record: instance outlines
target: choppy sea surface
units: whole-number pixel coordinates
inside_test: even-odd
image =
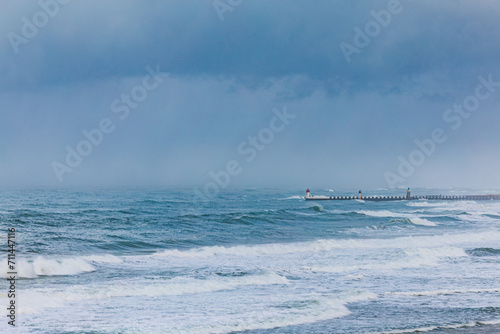
[[[388,202],[338,201],[304,202],[305,189],[237,189],[226,191],[210,201],[196,201],[192,189],[143,189],[47,189],[7,190],[0,192],[0,234],[1,250],[0,275],[7,277],[7,229],[16,228],[16,267],[19,279],[16,283],[16,329],[7,324],[8,284],[1,284],[0,297],[0,333],[32,333],[227,333],[243,331],[248,334],[285,333],[498,333],[500,321],[500,201],[431,201],[421,200]],[[413,195],[438,194],[463,194],[466,190],[413,190]],[[405,195],[405,190],[367,190],[364,195]],[[316,195],[356,195],[322,189],[312,189]],[[493,189],[473,193],[499,192]]]

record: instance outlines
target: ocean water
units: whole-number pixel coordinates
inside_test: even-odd
[[[416,331],[434,333],[498,333],[500,321],[500,201],[405,201],[389,202],[335,201],[307,202],[303,200],[304,189],[236,189],[225,192],[210,202],[193,202],[193,189],[144,189],[55,190],[51,189],[7,190],[0,192],[0,240],[6,249],[8,228],[16,228],[16,267],[19,279],[16,284],[16,329],[7,324],[8,284],[0,292],[0,333],[27,333],[232,333],[411,333]],[[363,194],[404,195],[405,191],[378,189]],[[457,194],[459,190],[418,190],[413,195],[432,193]],[[5,249],[1,255],[0,274],[8,278]],[[333,194],[327,190],[315,190],[314,194]]]

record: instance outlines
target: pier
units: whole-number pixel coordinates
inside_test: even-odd
[[[409,188],[408,188],[406,196],[363,196],[361,190],[359,191],[358,196],[312,196],[308,188],[306,192],[305,200],[352,200],[375,201],[391,201],[414,200],[432,200],[455,201],[461,201],[468,200],[475,201],[496,200],[500,200],[500,194],[476,195],[424,195],[412,196]]]

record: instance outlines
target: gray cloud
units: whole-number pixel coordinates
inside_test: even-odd
[[[244,172],[234,179],[234,184],[320,184],[325,181],[358,187],[358,182],[385,187],[384,171],[397,169],[399,155],[409,155],[415,148],[414,140],[427,138],[435,127],[446,128],[449,138],[407,181],[421,185],[435,184],[431,175],[438,175],[443,184],[467,185],[500,184],[500,178],[483,163],[498,164],[496,153],[499,91],[495,93],[455,132],[443,120],[443,112],[474,92],[479,75],[491,75],[500,82],[500,73],[496,65],[500,51],[498,17],[500,6],[494,1],[401,1],[402,10],[348,64],[339,46],[341,42],[354,44],[355,27],[361,28],[374,19],[370,12],[385,9],[389,1],[362,2],[302,1],[244,1],[221,21],[210,2],[162,1],[117,1],[103,2],[74,0],[59,8],[59,12],[15,53],[7,36],[11,32],[21,35],[22,17],[30,18],[41,9],[37,3],[8,4],[0,16],[0,35],[6,36],[0,44],[0,97],[2,121],[0,125],[0,184],[59,184],[50,163],[64,160],[66,145],[75,146],[82,138],[82,130],[96,128],[103,117],[110,117],[118,127],[66,178],[63,184],[202,184],[209,180],[208,173],[222,168],[231,159],[242,160]],[[298,116],[253,162],[244,164],[244,158],[237,153],[238,145],[268,125],[273,109],[284,107]],[[141,82],[146,66],[157,67],[170,76],[122,123],[111,110],[111,102]],[[471,170],[482,170],[479,176],[465,180]],[[473,159],[463,160],[464,155],[474,155]]]

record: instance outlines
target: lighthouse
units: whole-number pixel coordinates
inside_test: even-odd
[[[308,188],[306,191],[306,198],[308,198],[312,197],[310,193],[310,191]]]
[[[408,188],[406,198],[407,200],[411,200],[411,195],[410,188]]]

